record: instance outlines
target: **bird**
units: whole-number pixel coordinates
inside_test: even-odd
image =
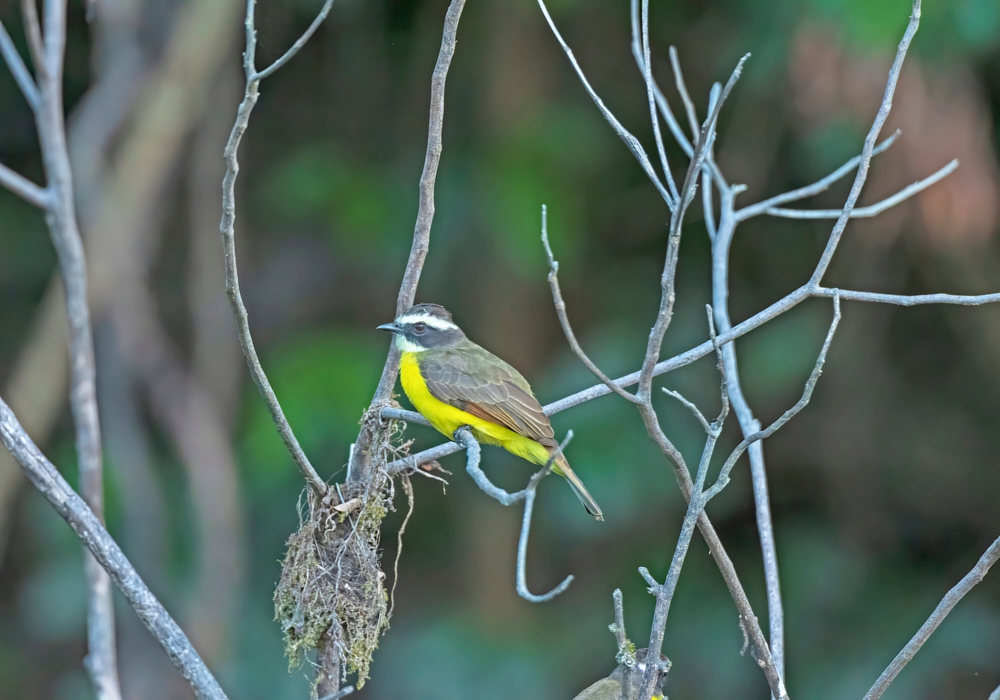
[[[549,419],[523,376],[510,365],[467,338],[446,309],[438,304],[421,303],[412,306],[392,322],[376,327],[394,334],[394,342],[401,354],[400,379],[404,391],[416,410],[427,419],[434,428],[450,438],[460,427],[468,427],[478,442],[502,447],[510,453],[542,466],[551,460],[551,471],[565,478],[588,513],[598,521],[603,521],[603,512],[561,452]]]
[[[625,665],[619,665],[609,676],[598,681],[587,688],[577,695],[573,700],[620,700],[626,669]],[[646,666],[647,648],[635,651],[636,663],[632,675],[631,689],[628,695],[628,700],[637,700]],[[652,700],[664,700],[664,686],[671,663],[665,655],[661,654],[661,660],[655,685]]]

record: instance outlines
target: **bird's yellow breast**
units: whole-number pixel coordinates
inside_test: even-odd
[[[434,428],[451,439],[456,430],[463,426],[470,426],[477,441],[500,446],[512,453],[537,464],[545,464],[550,455],[544,446],[505,427],[483,419],[439,400],[431,394],[420,371],[416,353],[403,352],[401,357],[400,374],[401,383],[406,394],[416,410],[428,420]]]

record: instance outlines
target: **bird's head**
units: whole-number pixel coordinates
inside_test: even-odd
[[[392,332],[395,336],[395,344],[401,352],[422,352],[428,350],[447,349],[455,346],[465,339],[465,333],[452,321],[451,314],[443,307],[436,304],[421,303],[413,306],[402,314],[391,323],[380,325],[378,329]]]

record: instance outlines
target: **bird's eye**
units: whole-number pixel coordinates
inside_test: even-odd
[[[421,334],[425,332],[426,328],[426,324],[422,322],[419,322],[413,325],[414,330],[417,334]]]

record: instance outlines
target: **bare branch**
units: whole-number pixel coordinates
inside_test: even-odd
[[[763,201],[743,208],[735,212],[736,221],[743,221],[752,217],[765,213],[770,209],[789,202],[796,201],[816,195],[828,190],[831,185],[856,168],[861,161],[861,155],[852,158],[839,168],[829,175],[814,183],[770,198]],[[872,157],[883,152],[893,145],[902,133],[898,129],[872,150]]]
[[[101,440],[96,393],[96,373],[88,297],[87,268],[75,210],[71,168],[67,149],[62,94],[63,61],[66,36],[66,2],[49,1],[45,3],[44,55],[39,64],[39,101],[36,113],[36,125],[47,183],[46,219],[57,255],[65,289],[70,342],[71,378],[70,400],[74,420],[82,496],[96,518],[103,519],[104,494]],[[110,579],[89,554],[85,556],[85,572],[88,584],[88,655],[85,661],[99,700],[117,700],[121,697],[116,663],[115,630]],[[29,0],[24,7],[30,43],[37,50],[34,34],[37,30],[37,16],[33,1]]]
[[[734,450],[726,461],[715,484],[707,490],[705,496],[707,501],[715,497],[729,483],[729,476],[734,465],[751,444],[770,437],[807,406],[822,372],[826,357],[841,318],[840,299],[834,290],[833,300],[834,308],[833,319],[813,369],[805,385],[802,396],[796,404],[787,410],[767,428],[744,438]]]
[[[877,203],[867,206],[853,209],[850,216],[854,219],[874,217],[906,200],[936,183],[956,170],[959,164],[957,158],[933,174],[904,188],[895,194]],[[796,219],[829,219],[839,217],[843,210],[799,210],[774,207],[769,207],[763,213],[773,216]]]
[[[843,210],[832,231],[826,247],[810,280],[813,286],[819,285],[828,268],[865,183],[876,140],[889,115],[895,90],[906,54],[919,25],[921,10],[921,0],[914,0],[910,21],[900,43],[892,66],[890,70],[884,97],[872,126],[865,140],[856,176]]]
[[[573,438],[573,431],[568,431],[566,437],[543,467],[533,475],[525,489],[514,493],[509,493],[491,483],[480,467],[481,447],[468,427],[461,427],[455,433],[455,439],[467,452],[467,471],[482,491],[506,507],[523,500],[525,504],[517,555],[516,588],[519,595],[530,602],[538,603],[547,601],[564,592],[575,578],[570,574],[560,584],[546,594],[534,595],[527,589],[526,578],[526,559],[536,488],[541,479],[549,474],[553,462]]]
[[[264,70],[254,73],[253,78],[259,81],[268,77],[285,65],[297,54],[310,39],[329,14],[333,4],[334,0],[326,0],[320,11],[307,29],[283,55]],[[249,0],[252,4],[254,0]]]
[[[665,264],[661,279],[661,300],[656,320],[650,333],[640,375],[637,395],[648,404],[651,399],[651,385],[654,368],[659,356],[665,334],[671,322],[675,299],[674,280],[678,258],[682,225],[687,209],[694,197],[701,169],[714,141],[715,129],[719,114],[725,101],[738,80],[749,53],[741,58],[716,103],[702,126],[681,190],[681,202],[672,212]]]
[[[620,589],[615,589],[613,596],[615,615],[615,622],[610,628],[615,635],[618,648],[615,660],[624,667],[620,698],[610,700],[630,700],[633,678],[636,662],[634,647],[628,639],[625,631],[622,594]]]
[[[37,112],[39,108],[40,97],[38,88],[24,62],[17,50],[5,26],[0,21],[0,52],[12,75],[33,112]]]
[[[443,127],[446,81],[457,43],[457,30],[466,0],[452,0],[445,16],[442,39],[431,82],[427,145],[424,164],[419,184],[419,202],[411,249],[397,299],[396,316],[400,314],[413,304],[422,269],[429,249],[430,234],[435,211],[435,184],[443,146]],[[356,440],[356,448],[351,456],[347,479],[356,483],[366,483],[372,477],[369,456],[372,434],[364,427]],[[385,403],[391,396],[399,370],[400,353],[392,342],[371,406]]]
[[[566,305],[561,293],[558,277],[559,263],[555,260],[549,241],[547,231],[547,206],[542,204],[542,220],[541,237],[548,259],[550,270],[548,277],[555,307],[562,329],[573,352],[590,371],[612,391],[632,403],[638,403],[639,399],[634,395],[617,386],[589,357],[581,347],[576,337],[569,320]]]
[[[646,175],[654,185],[670,209],[674,210],[674,201],[670,193],[660,180],[640,142],[625,128],[605,105],[590,84],[571,50],[564,40],[553,21],[543,0],[537,0],[540,8],[549,26],[570,62],[584,87],[602,115],[636,158]]]
[[[409,423],[414,423],[430,427],[432,427],[430,423],[425,417],[418,413],[401,409],[386,407],[381,409],[380,415],[383,420],[400,420]]]
[[[641,24],[643,59],[643,71],[647,94],[650,116],[657,148],[663,172],[672,193],[674,206],[679,202],[679,196],[670,169],[664,145],[654,91],[651,64],[651,56],[649,36],[649,0],[642,0]]]
[[[699,135],[699,127],[696,109],[687,89],[679,61],[678,52],[674,46],[670,46],[669,51],[670,62],[675,76],[675,83],[682,100],[688,120],[693,140],[696,141]]]
[[[669,611],[683,564],[691,542],[698,519],[702,515],[706,501],[703,490],[714,449],[722,430],[722,424],[718,423],[706,429],[707,437],[679,537],[664,584],[658,584],[645,568],[640,572],[650,585],[650,590],[657,598],[653,617],[651,635],[647,653],[649,659],[659,659]],[[649,661],[647,665],[639,694],[639,698],[651,698],[658,673],[657,665]]]
[[[51,206],[51,192],[37,185],[0,162],[0,184],[10,191],[36,207],[46,210]]]
[[[180,628],[151,592],[97,517],[26,434],[9,407],[0,398],[0,438],[38,490],[73,529],[121,591],[195,692],[196,697],[208,700],[226,700],[226,695]]]
[[[692,413],[702,426],[707,434],[711,430],[711,426],[707,420],[695,404],[676,391],[663,387],[662,391],[666,394],[676,399]]]
[[[1000,538],[998,538],[986,551],[968,574],[946,594],[930,616],[906,645],[897,655],[864,697],[864,700],[878,700],[890,684],[914,656],[952,610],[965,595],[981,582],[990,569],[1000,558]],[[991,700],[1000,694],[1000,687],[989,696]]]
[[[985,304],[1000,302],[1000,293],[976,295],[931,294],[917,295],[897,295],[869,292],[833,289],[820,287],[814,292],[814,296],[831,297],[838,296],[843,300],[876,303],[882,303],[906,307],[933,304],[943,304],[965,306],[977,306]]]
[[[221,231],[225,256],[227,293],[234,312],[240,344],[251,375],[268,408],[278,432],[306,481],[318,495],[323,496],[327,491],[327,485],[318,474],[299,444],[262,367],[250,332],[248,314],[240,292],[235,243],[235,184],[239,169],[238,158],[239,145],[247,128],[250,116],[259,96],[259,86],[262,75],[255,71],[256,32],[254,22],[254,0],[247,0],[246,29],[246,48],[244,54],[244,70],[247,76],[244,96],[224,152],[226,171],[223,182]],[[297,42],[283,57],[264,72],[268,76],[298,52],[302,45]],[[321,8],[320,15],[325,18],[332,3],[330,0]],[[315,30],[313,24],[300,41],[304,43]]]
[[[44,75],[46,70],[45,53],[36,2],[38,0],[22,0],[22,15],[26,37],[31,57],[36,70],[36,75],[41,79]]]

